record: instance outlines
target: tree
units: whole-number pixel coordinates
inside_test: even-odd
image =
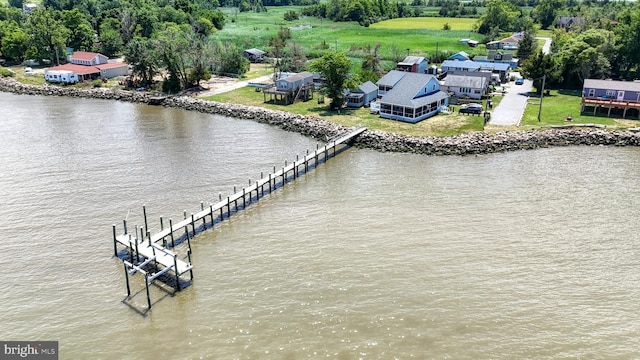
[[[91,25],[86,19],[84,15],[76,8],[69,10],[62,11],[62,18],[64,26],[70,31],[67,43],[68,46],[76,50],[91,50],[93,46],[95,34]]]
[[[482,34],[489,34],[492,28],[497,28],[503,31],[513,31],[513,24],[514,20],[521,15],[521,11],[517,6],[510,2],[503,0],[491,0],[486,5],[487,9],[486,13],[482,15],[477,25],[478,27],[478,32]]]
[[[117,19],[111,18],[106,18],[100,26],[100,33],[99,38],[101,47],[101,51],[104,55],[109,56],[113,56],[117,54],[122,50],[123,46],[123,42],[119,31],[120,27],[120,23]]]
[[[619,23],[615,30],[620,47],[618,54],[618,58],[615,62],[616,67],[621,74],[628,77],[632,75],[638,76],[640,72],[640,57],[637,55],[640,54],[640,7],[636,6],[633,10],[624,11],[622,15],[618,19]]]
[[[24,59],[24,55],[28,49],[29,37],[27,33],[19,27],[18,23],[12,22],[0,22],[0,27],[3,28],[0,35],[1,41],[0,51],[4,57],[14,60],[20,61]]]
[[[563,76],[565,76],[564,80],[568,82],[575,80],[582,82],[586,79],[591,78],[602,78],[608,76],[611,69],[611,60],[616,55],[615,42],[615,38],[613,32],[601,29],[590,29],[569,40],[563,49],[558,53],[564,66]]]
[[[330,109],[339,109],[342,105],[344,101],[343,89],[351,87],[348,80],[351,67],[351,62],[344,53],[331,51],[327,53],[312,63],[309,67],[312,71],[319,73],[324,78],[324,83],[321,90],[331,99]]]
[[[23,5],[23,0],[9,0],[8,2],[11,7],[22,9]]]
[[[148,86],[153,82],[153,78],[158,74],[160,66],[160,59],[157,50],[158,46],[156,41],[149,39],[140,38],[138,37],[130,41],[127,45],[124,52],[125,57],[125,61],[133,66],[133,75],[139,77],[143,86]]]
[[[539,22],[542,29],[546,29],[553,24],[556,18],[558,11],[566,7],[566,0],[540,0],[537,6],[533,9],[532,13],[532,17]]]
[[[553,58],[551,54],[543,54],[540,50],[536,54],[530,57],[521,64],[522,73],[525,77],[533,79],[533,84],[539,94],[540,94],[542,90],[541,86],[543,77],[546,76],[546,83],[554,83],[558,81],[560,77],[560,70]]]
[[[27,52],[28,57],[40,60],[44,59],[55,60],[60,56],[64,54],[64,49],[69,35],[69,31],[60,21],[56,20],[54,10],[39,8],[29,14],[25,29],[29,37],[29,42],[30,46]]]
[[[537,47],[537,42],[536,42],[532,31],[525,31],[523,38],[520,41],[518,45],[517,55],[521,62],[529,58]]]

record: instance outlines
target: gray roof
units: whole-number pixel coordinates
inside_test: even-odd
[[[245,52],[258,56],[260,56],[265,54],[267,53],[263,51],[256,48],[251,48],[253,49],[248,49],[243,52]]]
[[[486,78],[484,77],[467,76],[461,75],[448,75],[444,80],[444,85],[450,87],[448,86],[459,87],[465,87],[477,89],[483,89],[486,85]]]
[[[376,83],[379,87],[380,85],[385,86],[393,86],[404,77],[407,73],[407,72],[398,71],[396,70],[392,70],[386,74],[379,80]]]
[[[300,73],[280,79],[281,80],[287,82],[294,82],[298,80],[303,79],[310,77],[314,78],[314,74],[309,72],[302,72]]]
[[[604,89],[613,90],[632,91],[636,91],[640,92],[640,82],[626,81],[603,80],[593,79],[584,79],[584,88]]]
[[[394,88],[387,92],[381,100],[381,102],[395,105],[415,107],[430,103],[448,97],[447,93],[440,91],[430,95],[416,98],[416,96],[431,79],[435,79],[432,75],[404,72],[405,76],[394,86]]]
[[[402,62],[399,63],[408,65],[419,64],[424,61],[425,61],[425,58],[424,57],[412,56],[406,56]]]
[[[490,63],[486,62],[464,61],[450,60],[446,60],[442,63],[441,67],[451,67],[464,69],[469,70],[476,71],[484,69],[488,70],[505,71],[509,69],[509,63]]]
[[[366,94],[374,92],[378,90],[378,86],[372,82],[370,81],[368,81],[363,84],[359,86],[358,90],[359,90]]]

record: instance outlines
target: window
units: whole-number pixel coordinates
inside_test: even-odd
[[[617,91],[615,90],[606,90],[606,96],[609,97],[613,97],[617,96]]]
[[[471,93],[472,91],[472,89],[471,88],[461,87],[460,90],[461,93]]]
[[[589,89],[588,96],[590,97],[594,97],[595,95],[595,89]]]

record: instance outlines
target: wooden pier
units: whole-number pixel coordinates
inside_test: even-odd
[[[128,275],[139,273],[145,276],[148,309],[152,308],[148,287],[154,280],[163,275],[168,276],[172,273],[175,280],[177,291],[182,289],[180,277],[188,271],[193,281],[193,268],[190,257],[192,250],[190,241],[196,234],[207,229],[207,224],[213,227],[217,220],[222,221],[242,209],[252,202],[256,202],[262,197],[312,169],[336,155],[336,147],[348,145],[350,141],[365,131],[365,127],[359,127],[328,141],[324,147],[316,146],[316,150],[311,153],[307,149],[307,154],[302,158],[296,155],[296,160],[290,164],[285,161],[284,166],[278,169],[274,166],[273,172],[255,181],[249,181],[249,186],[238,191],[234,185],[234,193],[223,198],[221,194],[217,203],[206,206],[201,202],[199,212],[189,214],[184,211],[182,220],[174,224],[170,217],[168,227],[164,227],[164,218],[160,218],[161,230],[153,234],[149,232],[146,207],[143,205],[144,227],[135,226],[132,233],[128,231],[127,221],[123,220],[123,232],[118,235],[115,223],[113,227],[114,256],[119,257],[119,246],[126,248],[126,253],[120,256],[124,264],[127,287],[127,300],[131,295]],[[185,259],[181,259],[175,251],[177,245],[186,242],[188,246]]]

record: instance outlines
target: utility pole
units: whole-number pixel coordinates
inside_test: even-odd
[[[546,75],[547,74],[543,75],[543,80],[541,92],[539,108],[538,117],[538,122],[542,121],[541,120],[541,114],[542,104],[544,93],[545,83],[546,79]]]

